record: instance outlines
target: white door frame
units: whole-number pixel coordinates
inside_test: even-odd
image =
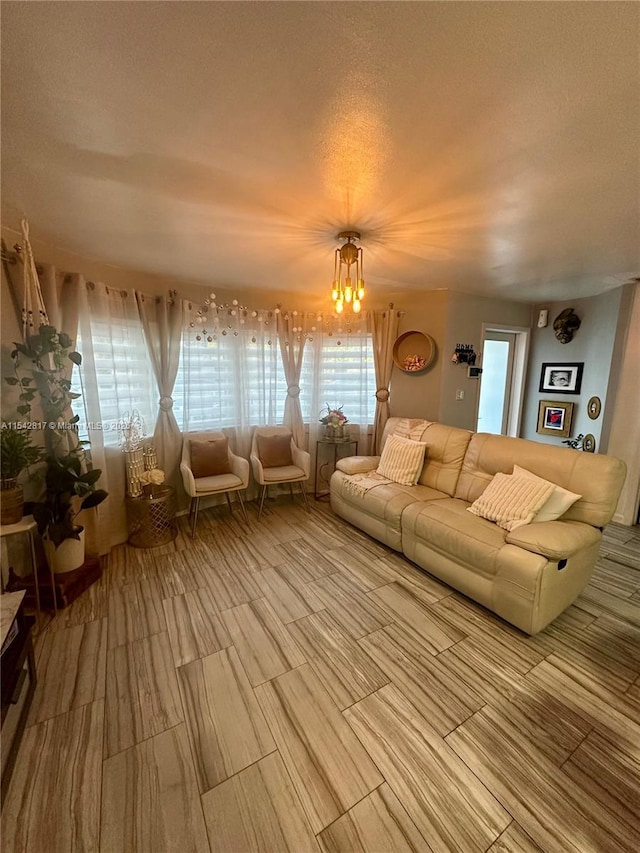
[[[507,421],[507,436],[518,437],[520,434],[521,420],[523,411],[526,380],[526,372],[530,340],[530,327],[526,326],[507,325],[492,323],[483,323],[481,332],[483,349],[486,332],[494,332],[516,334],[511,385],[509,397],[509,413]],[[477,423],[480,399],[480,394],[478,389],[474,422]],[[480,365],[482,366],[482,351]]]

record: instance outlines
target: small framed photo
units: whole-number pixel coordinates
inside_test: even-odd
[[[570,435],[574,404],[571,402],[558,402],[546,400],[540,400],[539,405],[537,433],[546,435],[550,435],[564,438]]]
[[[581,386],[584,363],[543,363],[541,369],[539,392],[544,393],[575,394],[579,394]]]

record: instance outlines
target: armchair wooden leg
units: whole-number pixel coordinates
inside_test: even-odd
[[[299,481],[301,490],[306,508],[309,513],[310,511],[310,506],[308,500],[307,494],[305,489],[303,481]]]
[[[245,523],[249,524],[249,522],[244,502],[242,495],[240,491],[238,491],[237,494],[241,509],[241,510]]]
[[[266,494],[267,486],[263,485],[262,487],[259,504],[258,516],[258,520],[260,520],[263,508],[264,501]]]
[[[195,535],[197,523],[197,519],[199,506],[199,502],[200,498],[197,497],[192,499],[194,502],[194,509],[192,521],[191,534],[192,538],[195,538]]]

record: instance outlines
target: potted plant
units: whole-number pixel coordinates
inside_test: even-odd
[[[41,459],[41,450],[31,444],[31,436],[28,430],[14,428],[3,422],[0,431],[0,488],[1,492],[0,521],[3,526],[19,522],[23,515],[24,499],[22,486],[18,483],[18,479],[23,472]]]
[[[16,343],[11,355],[14,362],[14,376],[5,380],[20,391],[18,412],[26,418],[30,418],[33,399],[38,395],[42,406],[46,452],[45,491],[42,500],[33,506],[33,515],[45,544],[45,553],[54,572],[62,573],[76,569],[84,563],[84,528],[75,520],[82,510],[97,506],[107,497],[107,492],[95,488],[102,471],[90,467],[90,458],[87,451],[88,443],[79,439],[77,427],[79,416],[72,413],[72,402],[81,396],[71,390],[71,373],[74,365],[81,366],[82,356],[73,349],[73,342],[69,336],[49,325],[41,325],[36,334],[29,335],[25,343]]]
[[[82,510],[97,506],[105,500],[108,492],[95,488],[101,473],[100,469],[84,470],[84,450],[79,447],[63,456],[46,456],[45,492],[44,498],[33,506],[33,515],[43,540],[47,559],[54,573],[62,573],[78,569],[84,562],[84,527],[75,521]]]

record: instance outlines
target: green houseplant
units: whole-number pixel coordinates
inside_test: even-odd
[[[41,450],[33,446],[30,431],[23,429],[17,429],[3,422],[0,431],[0,487],[1,493],[0,522],[4,525],[13,524],[19,522],[23,516],[24,499],[22,486],[18,483],[18,479],[23,472],[42,458]]]
[[[41,500],[34,505],[33,514],[44,542],[47,559],[55,572],[71,571],[84,563],[84,528],[75,520],[82,510],[97,506],[105,500],[108,492],[95,488],[102,471],[92,468],[87,450],[88,442],[79,440],[77,425],[79,417],[72,414],[71,404],[81,395],[72,392],[70,376],[74,365],[80,366],[82,360],[81,355],[73,349],[73,342],[69,336],[49,325],[41,325],[37,333],[30,335],[24,343],[17,343],[11,355],[14,362],[14,377],[7,377],[7,382],[19,390],[18,413],[27,419],[31,417],[33,401],[38,397],[42,406],[44,435],[46,451],[45,490]]]

